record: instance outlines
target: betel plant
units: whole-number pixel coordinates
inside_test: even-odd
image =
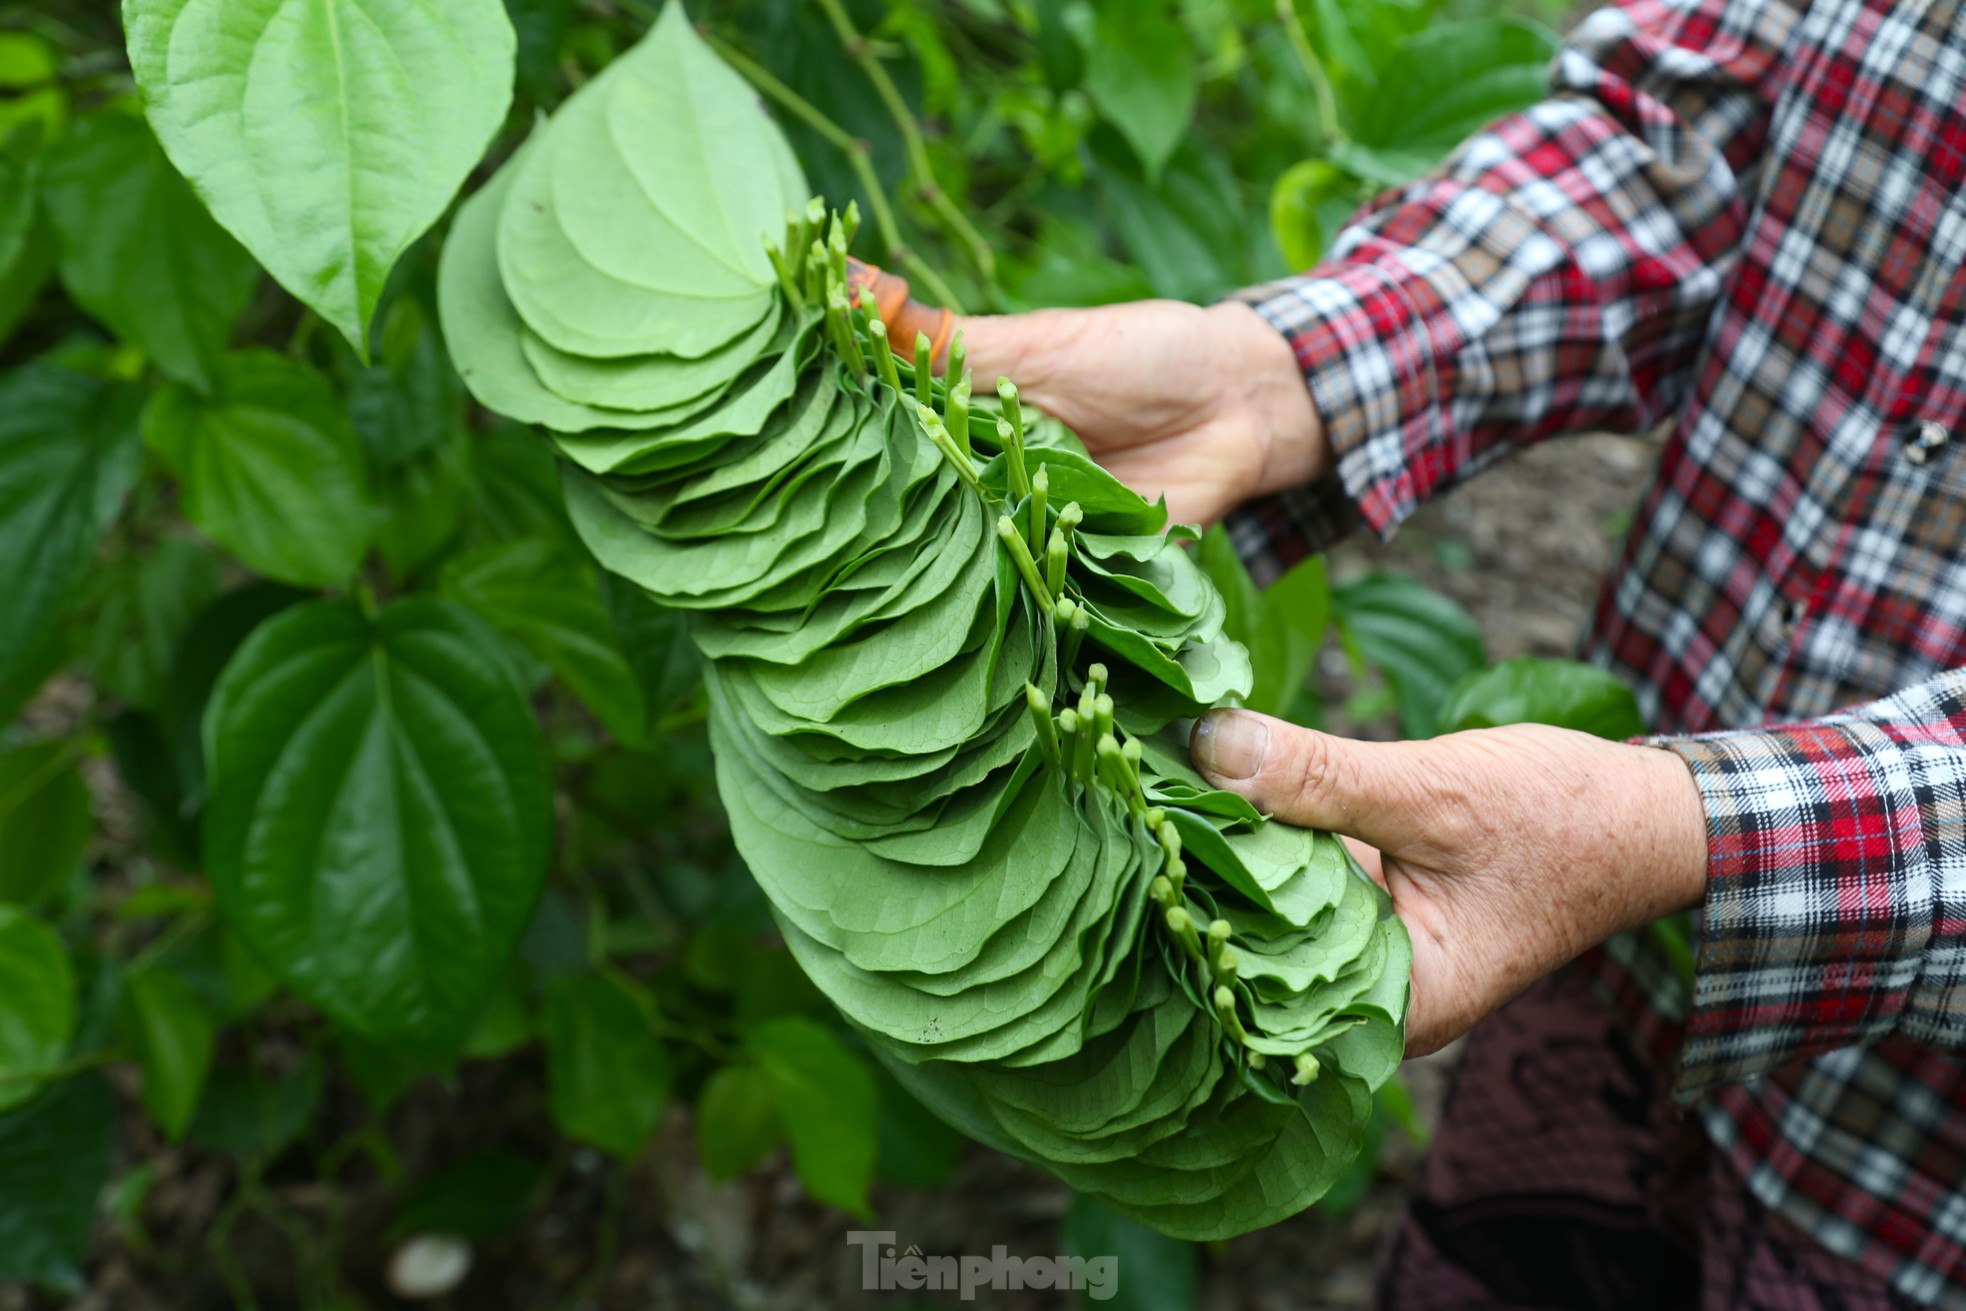
[[[192,1235],[242,1305],[265,1273],[234,1260],[240,1234],[292,1237],[297,1296],[319,1302],[340,1291],[349,1214],[380,1205],[404,1224],[486,1235],[576,1178],[565,1149],[488,1122],[474,1148],[431,1154],[399,1118],[431,1080],[491,1070],[563,1138],[629,1162],[673,1099],[693,1104],[701,1152],[719,1176],[743,1171],[782,1142],[813,1194],[864,1213],[871,1176],[931,1181],[951,1146],[804,982],[718,820],[702,726],[709,707],[678,612],[595,570],[564,509],[552,458],[531,430],[471,409],[437,319],[437,252],[464,231],[442,217],[486,146],[501,159],[533,119],[643,36],[653,9],[547,0],[365,5],[369,23],[338,28],[328,3],[219,5],[130,0],[121,25],[103,5],[0,4],[0,569],[0,1194],[0,1277],[72,1286],[99,1213],[142,1251],[146,1189],[173,1170],[163,1142],[234,1161],[221,1206]],[[859,204],[866,252],[975,307],[1087,302],[1156,291],[1202,298],[1285,268],[1270,226],[1234,177],[1267,179],[1320,146],[1311,84],[1288,29],[1296,21],[1325,69],[1356,81],[1339,30],[1501,20],[1451,6],[1396,3],[994,6],[730,1],[700,11],[710,39],[777,110],[815,189]],[[1482,658],[1466,617],[1397,582],[1326,590],[1315,564],[1261,595],[1214,538],[1197,558],[1225,596],[1221,628],[1251,652],[1253,705],[1308,715],[1304,679],[1330,604],[1345,645],[1423,732],[1450,683]],[[1035,423],[1055,525],[1071,453]],[[623,1203],[625,1166],[611,1164],[597,1250]],[[946,428],[950,399],[938,382],[928,399]]]

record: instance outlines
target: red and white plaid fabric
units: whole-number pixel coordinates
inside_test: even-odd
[[[1339,458],[1331,481],[1244,507],[1230,527],[1259,576],[1273,573],[1359,522],[1388,534],[1418,505],[1517,447],[1570,432],[1674,427],[1657,478],[1600,601],[1587,653],[1632,680],[1652,721],[1691,765],[1709,808],[1712,876],[1691,996],[1636,938],[1612,943],[1593,963],[1614,995],[1645,1001],[1648,1022],[1680,1050],[1679,1095],[1696,1100],[1710,1136],[1760,1201],[1920,1304],[1966,1307],[1966,453],[1966,14],[1958,0],[1632,0],[1588,18],[1555,62],[1550,99],[1477,135],[1430,177],[1374,202],[1314,272],[1243,294],[1292,340]]]

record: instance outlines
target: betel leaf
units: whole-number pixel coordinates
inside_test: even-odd
[[[713,1179],[728,1180],[751,1170],[784,1139],[785,1133],[781,1119],[774,1081],[761,1066],[753,1063],[742,1063],[720,1067],[705,1083],[696,1108],[696,1139],[705,1168]]]
[[[600,595],[592,566],[552,542],[536,538],[487,545],[451,561],[444,570],[441,589],[547,664],[596,715],[619,742],[632,745],[644,742],[649,728],[646,703]]]
[[[451,0],[441,5],[364,5],[337,0],[123,0],[129,57],[151,123],[171,158],[220,221],[280,282],[366,354],[367,329],[391,269],[403,251],[438,219],[506,116],[514,75],[515,35],[500,0]]]
[[[548,1060],[549,1103],[555,1124],[569,1137],[592,1144],[624,1160],[635,1157],[652,1133],[669,1098],[672,1076],[669,1055],[653,1031],[652,1001],[638,987],[612,975],[586,974],[556,979],[547,989],[541,1029]]]
[[[183,484],[182,509],[195,526],[268,578],[299,585],[332,585],[346,582],[353,574],[371,537],[363,455],[336,395],[322,374],[271,351],[256,350],[228,355],[218,365],[214,393],[204,397],[181,385],[159,389],[143,412],[143,437]]]
[[[260,275],[257,263],[207,212],[164,155],[145,123],[127,113],[112,111],[89,115],[50,150],[44,177],[44,200],[58,239],[62,282],[80,305],[158,363],[165,372],[202,390],[211,386],[215,367]]]
[[[868,1192],[877,1155],[878,1093],[870,1070],[829,1031],[806,1017],[790,1016],[761,1022],[747,1035],[746,1046],[758,1061],[776,1097],[780,1118],[790,1138],[795,1168],[808,1191],[816,1198],[866,1219],[871,1216]]]
[[[1169,1238],[1083,1194],[1074,1195],[1061,1227],[1061,1251],[1086,1260],[1090,1269],[1108,1271],[1109,1285],[1095,1291],[1088,1280],[1088,1293],[1111,1311],[1159,1311],[1163,1308],[1190,1308],[1196,1305],[1199,1277],[1199,1249],[1193,1244]],[[1089,1265],[1104,1258],[1103,1268]]]
[[[88,618],[79,644],[82,663],[99,689],[113,693],[130,705],[150,710],[161,708],[166,674],[178,643],[197,612],[215,598],[221,589],[223,558],[212,546],[187,533],[165,537],[143,552],[116,556],[86,584],[78,609]]]
[[[1611,739],[1631,738],[1644,733],[1646,727],[1633,690],[1609,671],[1578,662],[1522,657],[1470,674],[1456,684],[1439,709],[1439,726],[1442,733],[1525,722],[1555,725]]]
[[[1135,151],[1150,181],[1155,180],[1188,130],[1196,104],[1197,76],[1192,42],[1178,15],[1178,6],[1156,0],[1100,0],[1086,60],[1085,86],[1095,105]]]
[[[0,1075],[0,1110],[18,1106],[35,1095],[38,1075],[53,1069],[65,1054],[76,1025],[76,986],[65,946],[53,928],[27,912],[0,905]]]
[[[51,899],[66,885],[86,847],[93,828],[91,796],[77,766],[75,752],[69,743],[51,740],[0,753],[0,902],[34,910]]]
[[[73,1293],[82,1290],[82,1267],[99,1197],[106,1182],[116,1138],[116,1100],[108,1084],[99,1074],[87,1074],[55,1084],[30,1102],[0,1116],[0,1282],[21,1281]]]
[[[188,1142],[248,1159],[270,1159],[304,1133],[320,1105],[325,1082],[325,1063],[319,1051],[311,1050],[294,1068],[278,1071],[221,1067],[212,1071],[186,1136]]]
[[[546,1163],[535,1157],[499,1147],[466,1159],[422,1181],[404,1201],[389,1231],[396,1238],[418,1233],[453,1234],[476,1243],[494,1239],[516,1227],[532,1207],[546,1177]]]
[[[1408,152],[1427,167],[1479,130],[1507,114],[1541,100],[1547,94],[1549,65],[1559,46],[1555,34],[1538,25],[1502,18],[1437,25],[1404,38],[1389,61],[1373,94],[1367,98],[1354,126],[1355,140],[1370,149]]]
[[[125,1028],[142,1073],[142,1100],[144,1109],[172,1142],[180,1140],[193,1120],[211,1066],[215,1036],[214,1023],[194,992],[176,973],[155,966],[133,971],[125,977]]]
[[[232,659],[214,691],[204,724],[211,794],[204,825],[204,852],[220,909],[246,945],[287,986],[358,1033],[380,1040],[462,1040],[531,918],[550,852],[549,782],[539,728],[488,628],[452,602],[415,597],[392,603],[372,618],[353,602],[317,602],[289,609],[263,624]]]
[[[1222,594],[1228,609],[1223,630],[1249,649],[1253,683],[1243,705],[1266,714],[1288,717],[1305,692],[1305,683],[1322,640],[1330,610],[1330,597],[1321,556],[1301,561],[1267,589],[1258,589],[1237,555],[1226,530],[1218,525],[1204,536],[1198,550],[1198,561]]]
[[[0,344],[4,344],[29,310],[53,273],[56,255],[55,241],[40,207],[42,163],[37,141],[28,144],[6,142],[0,131]]]
[[[140,464],[136,418],[141,391],[51,367],[32,366],[0,376],[0,558],[9,561],[11,577],[0,593],[0,702],[13,701],[42,644],[85,579],[99,537],[114,518],[136,480]]]
[[[61,53],[46,37],[32,31],[0,30],[0,90],[10,93],[0,99],[0,145],[29,136],[51,141],[61,136],[67,127],[70,106],[68,89],[62,82]]]
[[[1460,605],[1404,574],[1380,572],[1331,588],[1332,616],[1346,642],[1367,665],[1380,671],[1398,698],[1402,732],[1410,738],[1432,737],[1439,729],[1441,703],[1457,681],[1486,663],[1486,648],[1477,625]]]

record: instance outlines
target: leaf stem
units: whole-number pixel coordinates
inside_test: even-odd
[[[1277,0],[1276,11],[1294,53],[1312,87],[1318,110],[1321,142],[1326,151],[1346,138],[1339,125],[1335,91],[1327,70],[1311,44],[1293,0]]]
[[[850,58],[860,66],[882,100],[901,135],[917,194],[938,214],[949,229],[967,248],[986,284],[995,285],[995,258],[989,242],[940,186],[931,164],[920,124],[865,36],[855,27],[841,0],[817,0]]]

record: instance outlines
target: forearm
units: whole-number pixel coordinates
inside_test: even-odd
[[[1795,15],[1784,4],[1632,3],[1598,13],[1573,37],[1553,72],[1551,99],[1472,138],[1431,176],[1381,199],[1340,236],[1328,260],[1312,273],[1243,294],[1291,343],[1315,401],[1343,490],[1368,525],[1387,534],[1421,502],[1518,445],[1562,432],[1642,429],[1675,409],[1742,237],[1783,45]]]
[[[1798,1059],[1899,1034],[1927,1043],[1966,1048],[1966,671],[1954,671],[1881,702],[1820,721],[1666,742],[1692,768],[1708,817],[1709,882],[1679,1090],[1688,1097],[1717,1084],[1743,1081]]]

